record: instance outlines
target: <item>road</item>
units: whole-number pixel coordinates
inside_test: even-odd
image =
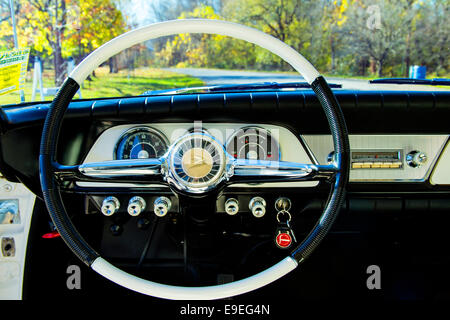
[[[300,82],[304,81],[303,76],[287,73],[265,72],[250,71],[230,70],[224,70],[197,68],[167,68],[166,70],[192,76],[201,79],[207,85],[234,84],[270,82],[286,83],[287,82]],[[376,90],[411,90],[432,91],[449,90],[445,88],[437,88],[434,86],[402,85],[382,84],[370,84],[367,80],[353,79],[347,79],[330,77],[326,77],[326,80],[330,83],[341,84],[343,89]]]

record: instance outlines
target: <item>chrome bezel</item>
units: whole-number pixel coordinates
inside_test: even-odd
[[[119,145],[122,143],[123,139],[127,136],[136,133],[134,132],[144,131],[152,133],[158,136],[165,144],[165,154],[169,148],[170,144],[170,143],[166,136],[160,131],[152,127],[143,125],[139,125],[141,126],[136,126],[128,129],[121,134],[119,138],[116,142],[113,152],[113,160],[128,160],[126,159],[118,159],[117,157],[117,153]]]
[[[228,146],[230,143],[237,135],[241,130],[245,131],[251,129],[256,129],[260,131],[265,131],[267,135],[270,135],[274,142],[275,141],[278,148],[278,160],[267,160],[270,161],[281,161],[282,152],[281,151],[281,147],[279,142],[278,139],[275,139],[272,134],[271,131],[263,127],[259,126],[249,125],[251,126],[245,126],[241,127],[232,134],[227,140],[225,146],[225,151],[228,152]],[[241,158],[237,158],[235,159],[239,159]]]
[[[178,189],[181,191],[185,191],[189,193],[204,193],[216,187],[221,182],[228,177],[227,172],[227,168],[230,164],[225,148],[221,143],[209,134],[201,132],[195,132],[185,135],[180,138],[169,148],[167,160],[168,165],[167,180]],[[199,139],[208,141],[212,145],[219,156],[219,160],[215,164],[219,164],[219,168],[213,177],[204,182],[198,183],[192,183],[183,179],[177,174],[175,166],[175,156],[180,148],[188,141],[189,141],[194,139]]]

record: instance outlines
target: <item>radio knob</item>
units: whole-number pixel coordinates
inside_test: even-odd
[[[229,215],[235,215],[238,213],[239,209],[239,205],[238,200],[237,200],[234,198],[229,198],[225,203],[225,212]]]
[[[424,152],[416,151],[412,151],[406,155],[406,161],[409,166],[415,168],[419,167],[427,162],[428,159],[426,154]]]
[[[138,216],[141,212],[145,210],[146,204],[145,200],[142,197],[136,196],[130,199],[127,210],[130,215],[133,216]]]
[[[117,212],[120,206],[120,202],[119,201],[116,197],[112,196],[108,196],[110,197],[105,198],[102,203],[101,212],[106,216],[110,216]]]
[[[249,203],[249,208],[254,216],[258,218],[259,218],[265,215],[266,211],[266,201],[261,197],[255,197],[251,199]]]
[[[168,213],[170,209],[172,204],[169,198],[162,196],[160,197],[158,197],[154,202],[154,211],[155,215],[159,217],[163,217]]]

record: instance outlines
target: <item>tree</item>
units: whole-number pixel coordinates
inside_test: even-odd
[[[51,48],[53,56],[53,61],[55,73],[55,85],[58,86],[62,85],[64,74],[64,69],[61,44],[63,35],[66,29],[67,15],[67,0],[48,0],[46,1],[32,0],[25,4],[27,11],[26,19],[32,26],[40,31],[40,38],[44,40],[47,45]],[[29,6],[32,8],[27,8]]]
[[[321,42],[327,46],[318,52],[327,53],[330,57],[331,62],[330,69],[331,73],[335,73],[336,69],[336,62],[338,58],[338,54],[343,50],[343,36],[341,29],[347,20],[346,12],[349,6],[348,0],[344,0],[338,1],[336,0],[331,3],[327,0],[323,7],[323,13],[321,21],[323,37],[326,38]],[[329,39],[329,41],[325,40]]]
[[[283,41],[298,51],[314,64],[317,68],[322,70],[327,69],[329,62],[329,34],[327,34],[326,23],[330,23],[323,18],[329,13],[328,8],[332,7],[334,1],[328,0],[306,0],[302,1],[278,0],[229,0],[224,3],[223,10],[223,14],[226,19],[254,27],[274,36]],[[278,57],[263,49],[257,47],[256,52],[257,64],[262,68],[291,70],[292,69]]]
[[[220,13],[211,6],[201,6],[184,12],[177,17],[197,17],[222,19],[236,22],[256,28],[272,35],[287,43],[303,55],[320,71],[346,75],[366,75],[369,70],[371,74],[394,76],[407,75],[410,64],[425,64],[430,72],[437,72],[440,76],[448,74],[449,67],[448,50],[450,46],[450,0],[301,0],[217,0],[221,9]],[[289,66],[276,56],[264,49],[226,37],[196,36],[187,35],[163,40],[155,44],[156,59],[165,65],[175,65],[179,63],[198,66],[237,68],[280,69],[289,70]],[[175,1],[167,0],[166,5],[167,11],[162,10],[160,19],[174,18],[173,13],[200,2],[217,2],[213,0],[180,1],[178,5],[173,5]]]
[[[304,20],[298,19],[298,12],[303,5],[301,1],[273,0],[228,0],[224,6],[224,15],[226,19],[251,26],[259,29],[283,41],[297,49],[310,45],[305,40],[294,33],[305,28],[308,22]],[[264,49],[256,48],[255,52],[256,56],[256,61],[261,67],[280,68],[288,69],[289,68],[281,59]]]
[[[213,36],[206,34],[181,34],[167,40],[166,47],[158,52],[156,56],[158,61],[166,65],[174,65],[182,62],[188,65],[203,66],[210,66],[212,54],[211,45],[214,41],[219,41],[223,37],[215,35]],[[183,19],[188,18],[196,18],[219,19],[221,18],[215,13],[213,8],[208,6],[202,6],[195,9],[191,12],[182,13],[179,18]]]
[[[448,56],[450,45],[450,0],[446,0],[435,2],[425,2],[420,5],[418,12],[420,18],[417,19],[415,31],[411,37],[411,45],[414,49],[411,53],[411,63],[418,65],[426,65],[429,71],[437,73],[437,76],[447,76],[450,68]]]
[[[126,24],[122,12],[118,10],[113,2],[101,0],[79,0],[79,4],[74,11],[71,12],[71,31],[66,33],[65,37],[64,56],[77,56],[80,62],[84,57],[85,53],[89,53],[97,48],[104,43],[114,38],[123,33],[126,29]],[[118,73],[116,57],[109,58],[110,73]]]
[[[19,8],[16,18],[19,41],[21,46],[31,47],[33,53],[38,54],[42,57],[52,57],[55,74],[55,85],[60,86],[64,79],[66,70],[63,58],[74,56],[82,56],[85,51],[90,52],[108,40],[123,32],[126,27],[121,13],[111,0],[15,0]],[[2,23],[0,31],[11,29],[10,21],[5,19]],[[0,41],[0,46],[9,46],[4,44]]]
[[[361,0],[353,5],[348,11],[348,18],[343,30],[347,35],[347,43],[352,54],[370,57],[375,62],[376,72],[379,77],[383,77],[385,64],[391,59],[402,56],[405,49],[405,43],[404,41],[407,28],[405,24],[405,15],[410,13],[405,11],[403,6],[398,5],[398,2],[394,2],[383,0],[375,2],[371,0]]]

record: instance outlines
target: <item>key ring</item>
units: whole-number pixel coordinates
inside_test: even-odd
[[[290,213],[286,210],[282,210],[278,212],[276,218],[279,223],[281,223],[280,218],[280,214],[287,214],[288,216],[288,220],[285,222],[288,223],[290,222],[292,217]]]

